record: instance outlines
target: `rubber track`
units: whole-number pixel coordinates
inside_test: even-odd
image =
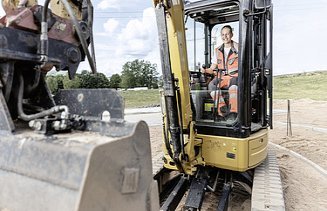
[[[254,180],[252,192],[251,203],[251,211],[285,211],[285,207],[283,195],[282,185],[280,177],[279,169],[274,151],[270,148],[268,151],[268,155],[266,160],[260,166],[255,169]],[[214,207],[216,207],[220,197],[220,193],[213,193],[207,192],[203,203],[202,210],[214,210]],[[157,173],[163,166],[162,153],[158,153],[152,157],[153,169],[153,175]]]
[[[268,155],[265,161],[259,166],[255,170],[251,202],[251,211],[285,211],[285,205],[283,195],[283,191],[282,186],[279,169],[277,162],[276,156],[274,151],[270,148],[268,151]]]

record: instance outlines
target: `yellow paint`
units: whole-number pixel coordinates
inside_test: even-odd
[[[204,106],[204,111],[209,111],[210,112],[212,107],[214,107],[214,104],[212,103],[205,103]]]
[[[251,169],[257,166],[263,162],[267,155],[268,133],[267,128],[254,134],[247,138],[234,138],[218,136],[201,135],[197,135],[193,147],[200,146],[200,152],[198,155],[194,155],[191,148],[186,145],[185,150],[186,154],[191,155],[192,159],[190,159],[191,162],[184,163],[183,165],[186,170],[186,173],[193,174],[196,167],[200,165],[204,166],[207,165],[211,166],[230,170],[243,172],[247,170]],[[176,170],[176,167],[168,164],[165,164],[166,169],[167,168]],[[234,154],[235,158],[231,158],[227,157],[227,153]],[[166,153],[166,160],[172,161]]]
[[[265,159],[267,154],[268,134],[266,129],[258,132],[254,134],[247,138],[234,138],[218,136],[198,135],[197,138],[201,138],[203,142],[202,145],[202,156],[206,165],[214,166],[215,167],[237,171],[241,171],[242,172],[255,167],[261,163]],[[227,156],[228,152],[236,157],[234,159]]]
[[[188,64],[186,46],[185,28],[184,21],[184,9],[182,1],[172,1],[171,8],[168,9],[166,18],[167,24],[168,41],[169,45],[170,59],[172,72],[175,78],[178,78],[178,87],[180,88],[181,98],[181,106],[183,117],[182,118],[183,125],[183,129],[187,129],[191,120],[192,114],[190,100],[190,90],[189,83],[190,85],[189,77]]]
[[[182,124],[180,129],[186,129],[190,128],[189,136],[185,138],[185,149],[190,160],[186,162],[182,161],[182,167],[184,171],[188,174],[192,174],[196,170],[195,163],[202,163],[202,158],[194,153],[195,134],[193,130],[191,103],[190,102],[190,90],[189,83],[190,85],[189,77],[188,64],[186,46],[185,28],[184,21],[184,10],[183,1],[179,0],[169,1],[161,0],[153,0],[155,7],[162,3],[165,5],[166,19],[168,37],[168,41],[170,57],[170,64],[172,72],[175,78],[179,80],[176,83],[180,91],[181,96],[181,100],[179,101],[180,105],[178,105],[181,109],[180,113],[182,114],[180,121]],[[171,169],[176,169],[177,166],[171,165],[172,161],[165,148],[165,156],[166,160],[165,167]],[[164,123],[167,128],[167,124],[166,117]]]
[[[63,18],[67,19],[71,18],[70,17],[64,6],[64,5],[61,1],[57,0],[53,0],[51,1],[50,2],[50,7],[52,12],[57,15]],[[81,20],[82,18],[82,14],[80,9],[75,4],[68,0],[69,3],[72,8],[73,12],[74,13],[77,20]]]
[[[196,170],[197,166],[203,166],[208,165],[220,168],[238,171],[245,171],[259,165],[265,158],[267,154],[267,145],[268,139],[267,130],[262,130],[254,134],[247,138],[234,138],[218,136],[212,136],[196,134],[193,128],[192,116],[190,100],[189,74],[186,47],[184,19],[184,8],[181,0],[170,1],[169,5],[166,0],[153,0],[155,7],[160,3],[164,3],[165,7],[169,49],[171,66],[174,77],[178,79],[177,83],[181,94],[181,112],[183,115],[181,120],[183,129],[189,129],[189,136],[185,138],[184,150],[189,160],[182,160],[182,167],[186,174],[192,175]],[[165,156],[165,162],[164,166],[169,169],[177,170],[176,166],[168,154],[165,145],[163,145]],[[204,111],[211,111],[212,103],[206,103]],[[166,114],[164,114],[164,123],[167,128],[167,121]],[[195,154],[195,148],[197,148],[199,153]]]
[[[6,13],[9,12],[13,11],[11,10],[16,10],[18,8],[20,0],[3,0],[2,2],[2,6]],[[27,0],[26,4],[24,6],[28,8],[29,8],[38,4],[37,0]]]

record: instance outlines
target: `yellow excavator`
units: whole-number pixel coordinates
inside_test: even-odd
[[[164,151],[163,168],[155,176],[159,184],[161,210],[173,210],[182,208],[184,210],[200,210],[207,195],[219,195],[215,210],[227,210],[233,191],[242,189],[250,195],[252,210],[284,210],[283,196],[278,167],[275,158],[268,150],[268,128],[272,126],[272,57],[273,7],[270,0],[205,0],[201,1],[161,0],[154,0],[158,29],[162,68],[163,82],[162,106],[163,114],[163,147]],[[229,42],[234,44],[228,47],[225,42],[226,38],[224,32],[229,33]],[[231,79],[226,83],[227,78]]]

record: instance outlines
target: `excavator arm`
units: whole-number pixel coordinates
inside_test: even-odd
[[[171,158],[179,171],[193,174],[195,170],[189,161],[195,159],[194,146],[194,128],[195,110],[192,106],[192,100],[190,92],[190,85],[186,45],[184,11],[184,5],[183,1],[154,1],[157,20],[159,39],[163,78],[164,84],[163,89],[163,93],[165,101],[165,113],[164,117],[167,131],[164,131],[165,143],[166,151],[168,159]],[[167,163],[171,163],[169,160]]]

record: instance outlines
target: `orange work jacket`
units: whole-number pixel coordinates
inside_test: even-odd
[[[217,61],[218,69],[222,69],[226,70],[227,75],[228,74],[236,77],[238,74],[238,48],[237,43],[233,42],[229,53],[227,57],[227,61],[225,61],[224,52],[224,44],[216,48]]]

